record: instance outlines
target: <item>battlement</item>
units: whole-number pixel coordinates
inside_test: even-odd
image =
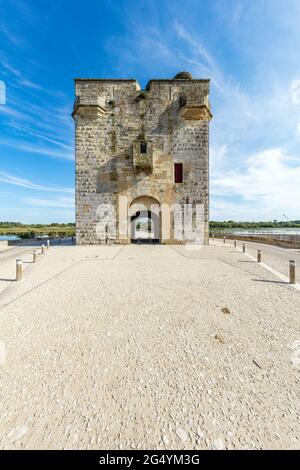
[[[189,73],[185,72],[181,72],[171,79],[151,79],[143,91],[138,82],[133,79],[107,79],[75,78],[75,93],[76,97],[73,110],[73,117],[77,113],[82,116],[96,117],[103,113],[110,112],[121,103],[127,101],[132,107],[135,102],[137,110],[142,107],[147,108],[147,106],[140,103],[142,100],[155,102],[163,100],[169,104],[173,102],[178,102],[178,113],[185,119],[195,120],[204,119],[210,119],[212,116],[208,99],[210,83],[210,79],[193,79]]]
[[[209,94],[210,79],[193,79],[189,73],[189,78],[185,77],[182,78],[178,77],[181,74],[177,74],[174,78],[168,79],[150,79],[147,84],[144,91],[148,91],[152,88],[158,85],[179,86],[177,85],[200,86],[205,88],[206,93]],[[133,79],[97,78],[74,78],[74,82],[79,85],[86,83],[96,83],[110,86],[126,84],[134,84],[137,91],[141,90],[141,87],[137,80]],[[187,72],[182,72],[183,74],[187,74]]]

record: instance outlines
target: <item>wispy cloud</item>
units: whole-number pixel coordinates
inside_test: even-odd
[[[13,76],[16,83],[21,87],[30,88],[34,90],[38,90],[40,91],[47,92],[47,90],[42,86],[25,77],[23,72],[22,72],[17,68],[12,65],[2,56],[1,57],[1,64],[5,71],[6,71],[7,75]]]
[[[25,126],[21,126],[17,123],[16,122],[12,122],[8,124],[10,127],[19,131],[21,135],[30,135],[54,144],[69,151],[69,152],[73,152],[74,148],[74,146],[63,142],[54,137],[50,134],[49,133],[45,135],[40,132],[33,129]]]
[[[181,23],[176,20],[175,19],[174,26],[177,37],[185,43],[188,47],[187,55],[185,59],[190,65],[195,72],[196,76],[200,76],[210,78],[217,90],[224,95],[229,95],[233,99],[245,99],[245,94],[241,92],[239,84],[234,82],[232,78],[223,71],[218,62],[199,37],[192,36]]]
[[[187,44],[191,46],[197,54],[203,61],[203,63],[206,63],[206,67],[208,66],[212,69],[217,69],[217,67],[214,60],[210,54],[207,49],[201,42],[198,37],[196,41],[187,31],[176,19],[174,25],[176,33],[179,38],[184,40]]]
[[[74,194],[74,189],[65,187],[57,186],[49,186],[36,183],[28,179],[24,178],[1,171],[0,172],[0,181],[4,183],[25,188],[38,191],[49,192],[56,193],[54,192],[63,193],[67,193]]]
[[[23,202],[24,202],[29,205],[44,207],[66,208],[74,208],[75,205],[74,198],[62,197],[58,198],[49,199],[35,198],[23,198]]]
[[[22,76],[21,72],[16,68],[11,65],[2,57],[1,58],[1,64],[3,68],[15,76],[19,78]]]
[[[26,120],[28,119],[28,115],[15,109],[8,105],[1,105],[0,108],[0,115],[2,114],[13,118],[22,120]]]
[[[69,151],[58,151],[52,148],[47,147],[36,144],[31,144],[18,140],[0,139],[0,144],[11,147],[30,153],[35,153],[41,155],[46,155],[52,158],[56,158],[68,160],[74,160],[74,154],[68,150]]]
[[[30,80],[23,78],[22,78],[18,81],[19,85],[26,87],[31,88],[35,90],[44,90],[44,88],[38,84],[33,82]]]
[[[3,25],[5,24],[0,24],[0,33],[1,31],[11,43],[15,46],[19,46],[24,45],[24,41],[23,37],[22,37],[14,32],[13,32],[5,26]]]

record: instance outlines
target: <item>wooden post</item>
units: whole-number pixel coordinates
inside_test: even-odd
[[[238,241],[234,240],[234,248],[238,247],[237,246],[237,242]]]
[[[258,250],[257,253],[257,262],[260,263],[261,263],[261,250]]]
[[[33,250],[33,263],[36,263],[37,261],[38,251],[37,250]]]
[[[290,260],[289,263],[289,272],[290,282],[291,284],[295,284],[296,282],[296,265],[294,260]]]
[[[243,249],[243,253],[247,252],[246,251],[246,247],[244,243],[242,247]]]
[[[45,246],[43,243],[41,246],[41,254],[44,254],[45,250]]]
[[[23,271],[22,264],[22,259],[17,259],[16,262],[16,281],[20,281],[22,278]]]
[[[48,238],[47,243],[47,248],[48,250],[50,245],[50,241]]]

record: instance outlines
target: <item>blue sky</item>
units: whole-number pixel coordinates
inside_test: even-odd
[[[73,77],[117,77],[136,78],[143,87],[150,78],[170,78],[183,69],[190,71],[195,78],[211,78],[211,101],[214,117],[211,124],[211,220],[258,220],[283,219],[283,213],[290,219],[300,218],[300,0],[173,0],[131,1],[85,0],[0,0],[0,79],[6,88],[6,104],[0,104],[0,220],[13,220],[28,223],[69,222],[74,220],[74,129],[71,113],[74,96]]]

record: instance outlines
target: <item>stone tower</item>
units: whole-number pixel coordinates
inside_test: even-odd
[[[209,79],[193,79],[188,72],[181,72],[172,79],[150,79],[144,91],[133,79],[75,79],[75,100],[73,113],[76,131],[76,236],[77,244],[88,244],[129,243],[135,240],[135,221],[142,217],[150,219],[154,225],[155,241],[162,243],[184,243],[192,239],[191,228],[198,230],[204,244],[208,244],[209,176],[209,122],[212,117],[208,98],[209,92]]]

